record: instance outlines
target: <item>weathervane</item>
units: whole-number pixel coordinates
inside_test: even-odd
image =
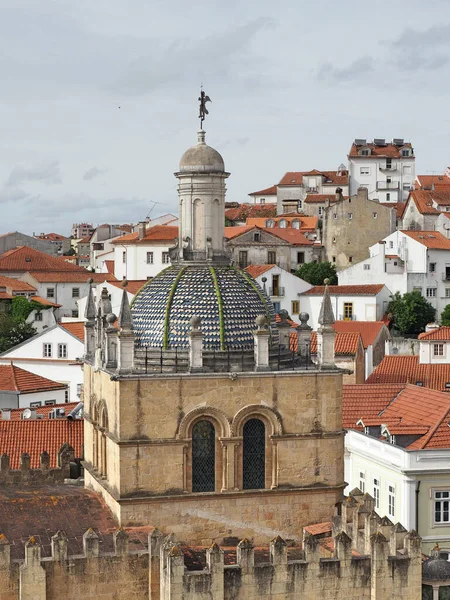
[[[200,96],[198,99],[200,103],[199,112],[199,117],[201,124],[201,129],[203,129],[203,122],[205,118],[209,113],[209,112],[206,107],[206,103],[211,101],[210,97],[206,95],[204,91],[203,90],[203,85],[201,85],[201,91]]]

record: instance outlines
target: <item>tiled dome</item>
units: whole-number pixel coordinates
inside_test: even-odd
[[[189,348],[190,319],[194,316],[200,317],[204,348],[209,350],[254,348],[253,333],[256,329],[255,320],[258,315],[264,314],[273,328],[275,317],[273,306],[266,294],[250,275],[234,267],[228,266],[220,266],[210,267],[201,265],[188,267],[172,266],[162,272],[142,288],[135,298],[132,305],[133,328],[137,347]]]

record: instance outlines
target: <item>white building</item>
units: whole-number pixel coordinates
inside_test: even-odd
[[[112,313],[119,315],[122,300],[123,288],[121,281],[109,282],[104,280],[103,284],[99,284],[96,288],[93,288],[93,296],[97,303],[100,299],[102,290],[106,287],[111,304]],[[147,280],[140,280],[136,281],[132,280],[127,280],[127,284],[126,288],[129,302],[131,303],[135,295],[147,282]],[[85,319],[85,312],[87,300],[87,296],[86,296],[79,300],[79,307],[80,319]]]
[[[329,286],[329,292],[336,320],[351,321],[381,321],[385,312],[391,294],[390,290],[383,284],[367,284],[365,285],[345,285]],[[324,291],[324,286],[315,286],[300,295],[300,312],[307,312],[310,316],[309,325],[315,330],[317,329],[321,303]]]
[[[375,282],[384,283],[392,293],[398,292],[402,294],[419,290],[436,309],[436,320],[440,319],[441,312],[450,301],[450,240],[444,237],[441,233],[434,231],[396,231],[368,249],[371,257],[339,272],[339,283],[344,285],[361,284]]]
[[[300,311],[300,295],[314,286],[303,280],[284,269],[276,265],[265,264],[267,265],[250,265],[245,270],[254,278],[270,297],[274,305],[276,314],[281,310],[285,310],[292,317],[297,316]]]
[[[83,380],[82,365],[80,361],[84,353],[84,342],[82,336],[82,324],[77,327],[72,322],[63,325],[58,324],[38,334],[5,352],[0,355],[0,365],[10,364],[12,360],[16,366],[46,378],[69,386],[69,392],[65,400],[73,402],[79,397]]]
[[[271,187],[248,194],[250,196],[252,204],[262,205],[267,204],[277,204],[277,185],[270,186]]]
[[[348,154],[350,196],[357,193],[358,188],[363,187],[368,190],[369,199],[377,199],[381,202],[397,202],[406,200],[410,191],[414,189],[415,173],[415,156],[411,143],[405,143],[403,139],[395,138],[390,143],[383,139],[374,139],[372,143],[364,139],[355,139]]]
[[[67,401],[69,395],[67,385],[43,377],[26,370],[22,369],[10,362],[9,364],[0,365],[0,409],[17,409],[40,406],[59,404]]]
[[[410,193],[403,213],[402,222],[402,229],[421,230],[437,230],[449,237],[448,232],[450,225],[450,187],[449,189],[429,190],[415,190]]]
[[[450,397],[448,393],[411,385],[364,385],[343,387],[343,420],[347,433],[345,437],[345,479],[348,483],[347,491],[357,488],[374,496],[376,513],[387,516],[393,523],[401,522],[404,527],[417,530],[423,541],[425,554],[437,543],[443,552],[450,552],[450,514],[448,508],[450,500],[450,481],[448,476],[450,460],[450,429],[447,423],[450,411]],[[428,410],[423,410],[425,404]]]
[[[138,225],[138,231],[123,236],[112,241],[114,249],[114,273],[117,279],[144,280],[154,277],[162,270],[170,265],[169,248],[173,247],[178,236],[178,227],[169,225],[157,225],[147,228],[145,221]]]

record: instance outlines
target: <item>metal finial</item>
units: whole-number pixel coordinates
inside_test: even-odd
[[[207,96],[203,90],[203,85],[202,83],[201,88],[200,96],[198,99],[200,103],[199,112],[199,117],[201,125],[201,129],[203,129],[203,122],[205,118],[209,113],[209,112],[206,107],[206,103],[208,102],[212,102],[209,96]]]

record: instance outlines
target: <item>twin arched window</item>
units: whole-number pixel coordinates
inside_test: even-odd
[[[210,492],[215,491],[216,483],[216,477],[215,473],[216,467],[216,434],[214,426],[210,421],[202,420],[196,423],[192,430],[192,492]],[[245,423],[243,429],[243,446],[242,459],[243,489],[265,489],[266,458],[266,438],[265,425],[260,419],[252,418]]]

